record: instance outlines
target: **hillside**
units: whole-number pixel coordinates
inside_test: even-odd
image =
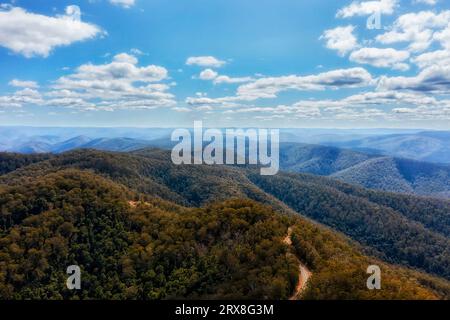
[[[297,174],[282,174],[271,179],[254,174],[251,179],[266,192],[277,197],[281,201],[297,211],[314,220],[322,223],[349,236],[360,243],[373,249],[373,253],[391,262],[409,265],[418,268],[449,278],[450,276],[447,266],[450,261],[450,241],[449,237],[450,207],[450,202],[425,198],[402,196],[397,194],[381,193],[334,182],[324,178]]]
[[[334,147],[294,143],[281,143],[280,148],[280,169],[287,171],[327,176],[333,177],[342,181],[368,188],[385,191],[406,193],[444,198],[450,198],[450,166],[423,162],[359,152]],[[151,147],[170,149],[174,144],[168,137],[152,140],[148,140],[129,138],[100,138],[92,139],[85,136],[79,136],[50,145],[40,151],[45,152],[60,153],[76,149],[93,149],[107,151],[129,152]],[[34,152],[20,148],[20,152],[29,153]],[[55,140],[54,136],[49,139]]]
[[[14,171],[19,168],[38,162],[49,159],[52,156],[49,154],[28,154],[6,153],[0,153],[0,175],[2,175]]]
[[[49,160],[37,163],[0,177],[0,183],[11,185],[20,185],[28,183],[41,176],[61,170],[74,169],[88,170],[121,184],[137,192],[153,196],[185,206],[197,207],[216,201],[226,200],[230,198],[249,198],[268,205],[281,212],[291,213],[295,211],[345,234],[363,245],[367,251],[391,262],[413,267],[450,279],[450,274],[447,267],[450,263],[450,201],[375,191],[353,186],[328,178],[302,174],[289,174],[281,173],[274,177],[261,177],[256,170],[235,167],[219,166],[176,166],[171,164],[169,152],[153,149],[148,149],[132,153],[117,153],[86,150],[74,151],[53,157]]]
[[[446,198],[450,198],[450,166],[399,158],[367,154],[349,150],[332,147],[291,143],[281,145],[280,156],[280,166],[282,170],[303,173],[308,173],[332,177],[348,183],[357,185],[372,189]]]
[[[203,207],[186,207],[131,190],[123,185],[89,171],[77,169],[52,169],[31,180],[25,178],[28,168],[22,168],[18,180],[7,178],[9,185],[0,186],[0,202],[3,210],[0,225],[0,297],[4,299],[175,299],[179,298],[236,299],[288,299],[298,281],[297,262],[290,250],[312,270],[313,274],[302,297],[308,299],[433,299],[450,297],[450,282],[403,268],[390,265],[362,253],[358,246],[342,236],[297,215],[280,214],[270,207],[248,199],[235,199],[210,203]],[[83,290],[69,292],[64,285],[66,277],[65,268],[73,264],[79,265],[83,273]],[[383,290],[368,291],[365,286],[367,275],[365,271],[369,264],[377,264],[383,269]],[[290,227],[293,231],[291,249],[284,241]],[[88,159],[92,154],[84,153]]]

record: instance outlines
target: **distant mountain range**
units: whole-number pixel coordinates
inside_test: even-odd
[[[332,177],[349,183],[379,190],[450,198],[450,165],[442,165],[406,159],[369,154],[333,147],[289,143],[281,145],[280,156],[280,168],[285,171],[300,172]]]
[[[450,132],[446,131],[427,131],[410,134],[396,134],[366,137],[358,139],[346,141],[333,142],[327,141],[321,141],[321,144],[330,145],[338,147],[351,149],[368,153],[382,154],[396,157],[413,159],[427,162],[442,163],[450,163]]]
[[[8,148],[5,151],[28,154],[37,153],[60,153],[75,149],[92,149],[123,152],[132,151],[148,147],[155,146],[159,144],[157,141],[151,141],[125,137],[109,138],[92,138],[81,135],[83,136],[78,136],[62,141],[54,143],[42,141],[46,139],[36,137],[22,144]]]
[[[406,158],[421,161],[437,163],[450,163],[450,131],[432,131],[389,129],[363,129],[359,130],[329,129],[280,129],[280,142],[312,144],[332,146],[372,154],[383,155],[400,158]],[[71,149],[88,147],[91,140],[93,146],[100,149],[126,151],[144,146],[153,146],[166,148],[171,147],[170,136],[173,129],[167,128],[44,128],[22,127],[0,127],[0,151],[18,152],[22,153],[63,152]]]
[[[445,198],[450,198],[450,132],[407,130],[336,130],[335,134],[330,129],[281,129],[280,170],[307,173],[335,178],[345,182],[373,189]],[[76,149],[92,149],[110,151],[128,152],[151,147],[170,149],[175,143],[170,140],[170,129],[110,128],[28,128],[0,128],[4,138],[0,143],[0,150],[25,154],[44,153],[60,153]],[[309,143],[297,143],[304,140]],[[106,139],[103,135],[109,135]]]

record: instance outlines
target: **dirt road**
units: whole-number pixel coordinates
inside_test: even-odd
[[[312,274],[312,273],[304,264],[299,261],[297,262],[299,263],[298,270],[298,279],[299,279],[293,294],[292,295],[289,299],[290,300],[298,300],[306,287],[308,281]],[[292,238],[291,240],[292,232],[292,227],[288,227],[288,232],[286,236],[283,241],[286,245],[291,246],[292,246]]]

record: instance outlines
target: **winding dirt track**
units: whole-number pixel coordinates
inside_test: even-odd
[[[298,300],[306,287],[308,281],[312,274],[312,273],[304,264],[299,261],[298,260],[299,265],[298,270],[299,270],[298,277],[299,279],[294,292],[290,298],[288,299],[291,300]],[[288,232],[286,236],[283,241],[286,245],[291,246],[292,246],[292,238],[291,240],[292,232],[292,227],[288,227]]]

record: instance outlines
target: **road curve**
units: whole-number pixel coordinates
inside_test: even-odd
[[[298,262],[298,282],[295,289],[293,294],[289,297],[289,300],[297,300],[300,298],[301,294],[305,289],[308,281],[312,274],[312,272],[302,263],[297,258]],[[283,240],[284,243],[289,246],[292,246],[292,238],[291,240],[292,232],[292,227],[288,227],[288,232],[286,236]]]

